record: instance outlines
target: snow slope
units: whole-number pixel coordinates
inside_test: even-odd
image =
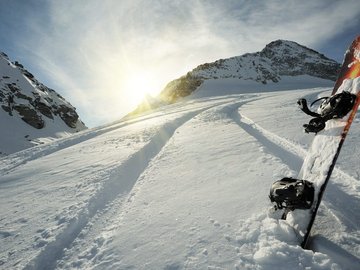
[[[156,111],[140,117],[81,132],[73,136],[12,154],[0,160],[0,239],[0,269],[313,269],[356,269],[360,263],[360,224],[359,141],[359,115],[354,122],[344,146],[313,229],[312,250],[304,250],[299,247],[295,233],[286,221],[278,220],[278,214],[271,211],[268,194],[271,183],[283,176],[296,176],[313,135],[303,133],[301,125],[309,120],[294,104],[299,97],[315,98],[322,93],[329,93],[330,87],[284,91],[254,92],[239,94],[201,96],[200,90],[194,98],[160,108]],[[207,87],[216,87],[208,80]]]

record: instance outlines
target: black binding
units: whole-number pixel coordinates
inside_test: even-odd
[[[270,192],[269,198],[275,205],[275,209],[284,209],[292,211],[296,209],[308,209],[312,206],[314,199],[314,187],[312,183],[308,181],[285,177],[273,183],[271,187]]]
[[[342,118],[348,114],[354,106],[356,98],[356,95],[350,93],[350,92],[345,91],[338,94],[336,94],[330,97],[323,97],[318,99],[311,103],[310,107],[317,102],[323,100],[318,109],[318,113],[310,110],[307,104],[306,99],[299,99],[297,103],[302,111],[307,114],[315,118],[311,119],[308,124],[303,125],[306,133],[311,133],[309,132],[317,133],[325,128],[326,122],[331,119]]]

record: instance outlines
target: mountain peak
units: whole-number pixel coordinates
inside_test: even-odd
[[[305,46],[301,45],[296,42],[288,40],[280,39],[273,41],[267,44],[264,49],[269,48],[281,48],[286,46],[291,47],[299,47],[306,48]]]
[[[314,52],[314,51],[308,48],[293,41],[278,39],[267,44],[265,47],[260,53],[261,54],[269,57],[272,54],[276,52],[277,53],[288,54],[293,53],[297,51],[308,51]]]
[[[260,55],[265,56],[270,58],[274,57],[274,55],[281,57],[285,55],[295,55],[302,56],[305,60],[305,56],[310,57],[319,58],[323,60],[327,60],[332,62],[336,62],[335,61],[328,58],[322,54],[318,52],[303,45],[297,43],[293,41],[279,39],[274,41],[273,41],[266,45],[264,49],[260,52]]]

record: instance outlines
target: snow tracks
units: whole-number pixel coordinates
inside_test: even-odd
[[[121,208],[121,206],[127,199],[139,177],[146,169],[151,160],[155,158],[172,137],[177,129],[200,113],[213,107],[229,101],[221,101],[212,102],[212,105],[198,106],[188,111],[185,111],[174,115],[173,119],[166,122],[154,133],[148,143],[130,156],[117,167],[113,169],[109,177],[103,181],[102,187],[90,197],[85,206],[77,213],[75,217],[66,222],[66,226],[58,233],[53,241],[46,244],[38,255],[31,260],[24,269],[54,269],[58,261],[64,256],[64,252],[69,248],[85,227],[91,226],[95,219],[97,220],[101,219],[103,215],[110,211],[112,207]],[[41,151],[48,154],[56,151],[49,149]],[[93,138],[95,134],[86,134],[84,138]],[[19,162],[13,169],[27,161]],[[61,144],[60,148],[63,148],[65,144]]]

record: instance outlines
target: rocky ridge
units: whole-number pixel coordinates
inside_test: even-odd
[[[5,53],[1,53],[0,56],[1,65],[0,90],[0,107],[11,116],[19,115],[24,122],[37,129],[41,129],[45,127],[46,123],[46,119],[54,120],[55,117],[59,117],[69,127],[75,131],[84,129],[84,125],[80,120],[75,108],[61,96],[53,90],[40,83],[37,79],[18,62],[11,63],[8,57]]]

